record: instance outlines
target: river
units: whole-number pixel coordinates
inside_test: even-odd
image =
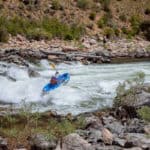
[[[49,110],[54,110],[61,114],[65,114],[70,112],[74,114],[95,110],[101,108],[108,107],[112,106],[113,100],[115,96],[115,91],[117,86],[119,82],[123,82],[126,78],[132,78],[137,72],[141,71],[145,73],[146,77],[146,82],[150,82],[150,62],[142,62],[119,64],[112,64],[90,65],[83,65],[79,63],[65,64],[60,64],[56,66],[60,73],[70,72],[71,77],[70,81],[65,85],[60,87],[44,96],[41,96],[41,91],[43,86],[48,82],[49,82],[50,78],[55,72],[50,66],[48,61],[43,60],[38,64],[30,64],[30,68],[39,73],[39,77],[30,77],[28,73],[28,69],[26,67],[22,67],[12,64],[8,64],[0,61],[0,101],[4,103],[12,103],[16,106],[21,105],[22,101],[29,102],[33,102],[37,104],[38,110],[42,111]]]

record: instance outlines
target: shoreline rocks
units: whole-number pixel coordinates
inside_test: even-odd
[[[87,37],[85,37],[83,41],[82,39],[79,43],[81,44],[76,44],[72,42],[68,42],[55,39],[56,40],[48,41],[34,41],[30,42],[23,38],[24,40],[20,42],[15,37],[11,37],[13,38],[8,42],[10,43],[2,44],[0,46],[0,60],[3,61],[11,62],[23,65],[28,65],[26,61],[26,60],[33,61],[43,59],[47,59],[54,62],[58,63],[62,62],[79,61],[85,64],[94,63],[100,64],[103,63],[117,63],[122,62],[146,60],[149,61],[150,59],[150,42],[142,39],[136,39],[132,40],[122,39],[110,40],[104,43],[103,44],[103,40],[98,41],[94,39]],[[85,43],[88,43],[88,47],[85,46]],[[82,49],[79,45],[83,45]],[[92,45],[91,43],[92,40]]]

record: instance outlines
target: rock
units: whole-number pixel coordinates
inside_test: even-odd
[[[30,68],[28,68],[28,73],[30,77],[39,77],[41,75],[39,73]]]
[[[122,150],[142,150],[142,148],[138,147],[135,147],[131,148],[125,148]]]
[[[126,121],[127,126],[126,124],[126,132],[133,133],[143,133],[144,131],[144,121],[140,120],[136,118],[132,118],[134,119],[128,121],[127,123]]]
[[[92,143],[96,143],[102,141],[102,132],[99,130],[93,130],[95,129],[91,130],[90,131],[88,138],[87,137],[88,142]]]
[[[115,137],[113,143],[113,145],[118,145],[122,147],[124,147],[126,143],[126,140],[124,139],[118,138],[120,137]]]
[[[109,129],[112,133],[115,133],[119,135],[120,134],[124,133],[125,129],[125,128],[120,122],[116,121],[113,122],[105,125],[104,127]]]
[[[113,141],[113,137],[112,133],[108,130],[109,129],[103,128],[102,133],[102,139],[105,144],[110,144],[111,145]]]
[[[101,51],[97,51],[96,54],[95,52],[96,56],[101,56],[105,57],[110,58],[110,52],[108,50],[105,50]]]
[[[59,56],[54,55],[48,55],[48,60],[54,61],[59,58],[57,57]]]
[[[148,149],[146,148],[150,148],[150,139],[148,136],[147,138],[145,134],[137,133],[127,133],[125,136],[125,137],[127,141],[125,145],[125,147],[129,148],[134,147],[138,147]]]
[[[145,126],[144,127],[144,131],[145,133],[150,135],[150,124]]]
[[[107,145],[109,146],[103,145],[99,145],[101,144],[97,145],[94,146],[95,150],[121,150],[123,149],[117,146],[111,146]]]
[[[90,144],[80,136],[78,134],[74,133],[67,135],[63,140],[62,146],[62,150],[92,150],[92,148],[91,144]]]
[[[78,130],[80,129],[76,130],[77,135],[78,134],[85,139],[87,139],[89,137],[90,131],[86,130]]]
[[[29,143],[31,146],[31,150],[39,149],[40,150],[52,150],[56,148],[56,140],[52,139],[51,140],[47,140],[46,137],[45,137],[41,134],[35,134],[37,135],[33,135],[33,136],[28,138],[29,142]]]
[[[94,116],[88,117],[86,117],[85,120],[85,125],[86,127],[84,128],[88,129],[91,128],[96,129],[100,129],[98,130],[102,129],[103,125],[102,126],[102,121],[97,117],[93,115]]]
[[[0,137],[0,150],[8,150],[8,146],[7,141],[5,138]]]
[[[111,123],[117,120],[113,117],[111,116],[106,117],[104,116],[103,115],[102,120],[104,125],[110,124]]]

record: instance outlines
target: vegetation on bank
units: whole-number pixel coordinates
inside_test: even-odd
[[[65,136],[71,133],[75,132],[75,130],[80,129],[81,129],[85,126],[85,122],[83,117],[79,117],[76,119],[72,119],[72,116],[69,114],[65,117],[60,116],[55,114],[51,112],[40,113],[38,112],[32,113],[32,112],[36,107],[36,105],[32,103],[31,104],[27,104],[23,102],[23,106],[16,115],[14,115],[10,113],[2,117],[1,115],[0,120],[0,136],[6,137],[9,141],[9,148],[12,149],[17,148],[17,146],[21,144],[28,148],[28,143],[27,139],[32,136],[38,134],[42,134],[47,139],[51,139],[56,140],[54,139],[60,140]]]
[[[122,83],[119,83],[119,84],[116,90],[116,96],[114,100],[114,107],[124,106],[125,105],[129,106],[133,106],[135,103],[137,99],[136,97],[137,93],[137,91],[141,89],[143,85],[145,78],[145,74],[142,72],[138,72],[135,76],[134,78],[126,80]]]
[[[18,16],[12,18],[8,18],[4,16],[1,16],[0,19],[0,41],[4,42],[8,40],[8,35],[9,33],[14,36],[15,36],[18,34],[24,35],[25,36],[29,39],[33,39],[38,40],[45,39],[49,40],[53,38],[57,37],[61,39],[67,40],[71,40],[75,39],[76,40],[80,38],[84,33],[84,29],[82,26],[78,26],[77,24],[68,25],[59,21],[59,20],[55,18],[51,18],[51,19],[46,17],[41,20],[31,20],[27,18],[18,17]]]
[[[75,1],[73,0],[69,1],[63,0],[54,0],[50,1],[46,0],[42,2],[38,0],[19,0],[12,2],[7,1],[0,1],[0,42],[7,42],[10,34],[14,35],[19,34],[26,36],[29,39],[33,39],[37,40],[46,39],[48,40],[56,37],[61,39],[68,40],[77,40],[85,34],[90,35],[98,35],[100,34],[108,37],[109,38],[124,36],[128,38],[131,38],[137,35],[143,36],[150,41],[150,22],[148,18],[150,14],[149,0],[144,0],[143,3],[140,1],[121,0],[117,1],[113,0],[79,0]],[[128,9],[129,5],[132,8]]]
[[[135,105],[137,101],[137,93],[143,89],[144,89],[145,74],[143,72],[139,72],[131,79],[125,80],[124,82],[119,84],[116,90],[116,96],[114,100],[114,107],[116,108],[124,106],[135,107],[137,115],[146,121],[149,121],[150,123],[150,107],[148,106],[136,107]],[[149,92],[150,94],[150,89],[148,87],[147,92]]]
[[[139,109],[137,110],[139,111],[137,111],[140,117],[145,120],[149,122],[150,122],[150,107],[148,106],[144,106]]]

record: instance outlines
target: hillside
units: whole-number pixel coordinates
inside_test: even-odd
[[[110,38],[116,36],[124,36],[129,38],[133,37],[137,35],[145,36],[145,38],[150,39],[149,35],[150,29],[150,0],[41,0],[0,0],[0,41],[4,42],[8,40],[8,33],[14,35],[21,34],[25,36],[29,39],[34,39],[38,40],[43,39],[51,39],[57,37],[61,39],[69,40],[78,39],[83,35],[95,36],[104,35]]]

